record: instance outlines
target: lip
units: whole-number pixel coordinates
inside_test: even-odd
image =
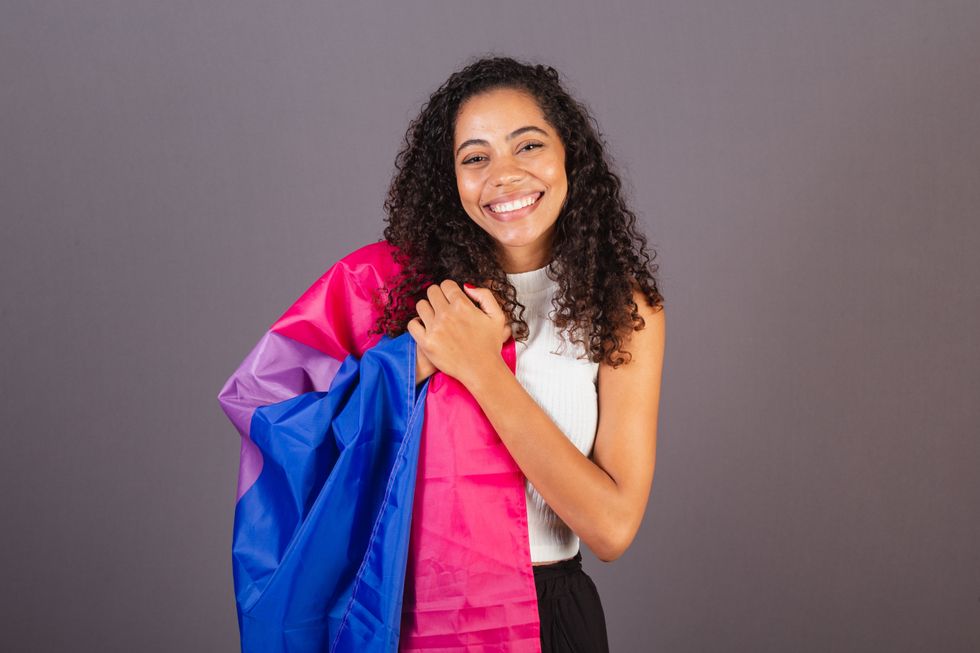
[[[521,198],[537,193],[541,193],[544,191],[527,189],[527,190],[518,191],[496,197],[483,205],[486,206],[508,202],[516,199]]]
[[[521,191],[496,198],[489,203],[482,206],[484,213],[495,220],[505,222],[519,219],[524,217],[534,211],[538,207],[545,191]],[[496,213],[490,210],[489,206],[492,204],[497,204],[528,196],[536,193],[538,196],[534,203],[513,211],[502,213]]]

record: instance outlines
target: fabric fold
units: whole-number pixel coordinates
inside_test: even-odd
[[[225,384],[217,399],[242,438],[232,549],[232,567],[243,652],[269,652],[540,651],[536,596],[529,552],[523,476],[473,397],[454,379],[439,372],[415,387],[415,342],[408,332],[394,338],[370,333],[380,313],[376,293],[398,274],[394,247],[380,241],[355,250],[332,266],[276,320]],[[510,339],[500,352],[514,371],[514,345]]]

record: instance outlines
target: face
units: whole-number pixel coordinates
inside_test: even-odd
[[[556,131],[546,120],[536,101],[527,92],[511,89],[498,89],[471,97],[462,105],[457,120],[454,138],[454,164],[460,202],[470,218],[496,241],[502,266],[508,274],[540,268],[549,263],[551,244],[557,219],[567,194],[564,147]]]

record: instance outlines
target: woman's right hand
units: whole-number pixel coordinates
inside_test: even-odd
[[[419,385],[438,370],[422,351],[416,341],[416,385]],[[508,323],[503,330],[501,341],[501,346],[512,337],[512,328]]]

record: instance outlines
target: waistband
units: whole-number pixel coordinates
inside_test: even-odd
[[[549,564],[532,566],[533,571],[535,578],[551,577],[573,573],[582,569],[582,556],[580,550],[573,557],[568,559]]]

